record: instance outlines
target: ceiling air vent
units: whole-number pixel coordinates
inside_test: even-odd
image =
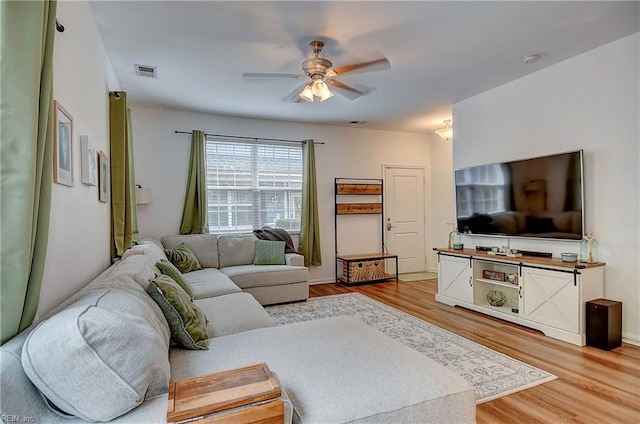
[[[140,76],[145,77],[157,78],[157,68],[152,66],[135,64],[135,67],[136,71],[136,75]]]

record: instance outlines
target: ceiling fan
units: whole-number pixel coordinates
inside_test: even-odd
[[[302,62],[301,67],[304,74],[260,73],[243,73],[244,79],[288,78],[292,78],[305,80],[310,79],[300,85],[285,97],[282,101],[297,102],[304,100],[312,102],[316,96],[322,102],[334,96],[329,86],[337,92],[351,100],[355,100],[369,93],[372,89],[359,86],[348,85],[335,78],[353,72],[372,72],[390,69],[390,62],[383,55],[368,61],[333,68],[332,62],[320,56],[325,43],[321,41],[313,41],[309,44],[313,52],[313,57]]]

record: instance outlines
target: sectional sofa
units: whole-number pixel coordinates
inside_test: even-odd
[[[412,422],[466,423],[475,421],[475,390],[470,383],[421,354],[353,318],[341,317],[278,326],[251,293],[232,282],[233,276],[251,289],[258,277],[242,277],[227,268],[236,266],[222,260],[220,242],[218,238],[218,267],[214,266],[210,242],[194,237],[188,240],[193,251],[204,263],[207,255],[212,262],[202,272],[186,276],[192,285],[196,304],[207,317],[208,350],[186,350],[172,343],[167,319],[147,292],[150,282],[160,271],[155,264],[165,256],[159,246],[147,244],[131,249],[116,263],[41,321],[22,332],[0,348],[0,413],[4,420],[41,423],[74,423],[96,421],[111,421],[117,423],[161,423],[166,421],[168,380],[195,376],[265,362],[278,376],[284,390],[285,422],[317,423]],[[281,294],[287,291],[263,270],[263,278]],[[162,240],[168,247],[180,241],[171,237]],[[248,240],[228,240],[231,244]],[[277,268],[269,272],[287,272]],[[289,269],[292,275],[300,271]]]
[[[304,264],[304,257],[295,253],[285,253],[285,263],[281,265],[254,265],[255,249],[257,238],[252,234],[215,235],[211,234],[200,234],[196,235],[162,236],[161,241],[165,248],[172,249],[183,243],[195,254],[203,269],[184,274],[197,293],[196,297],[211,297],[205,290],[212,287],[211,281],[216,281],[216,286],[224,283],[225,287],[236,286],[245,292],[252,294],[260,304],[265,305],[295,301],[306,300],[309,292],[308,279],[308,271]],[[138,248],[142,251],[144,246]]]

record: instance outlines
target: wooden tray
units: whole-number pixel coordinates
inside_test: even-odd
[[[205,416],[216,412],[277,398],[281,396],[281,390],[277,379],[271,372],[265,363],[242,368],[173,381],[169,383],[167,422],[173,422]]]

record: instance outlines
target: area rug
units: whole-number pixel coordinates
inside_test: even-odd
[[[554,380],[556,376],[454,334],[401,311],[358,293],[349,293],[315,298],[302,302],[271,306],[266,309],[279,325],[337,316],[353,316],[372,326],[461,375],[476,387],[476,399],[478,404]]]
[[[409,282],[423,280],[437,279],[438,274],[434,272],[418,272],[420,273],[415,273],[399,274],[399,281]]]

